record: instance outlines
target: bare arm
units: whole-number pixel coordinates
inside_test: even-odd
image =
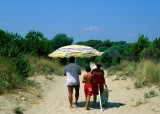
[[[105,87],[107,87],[104,75],[105,75],[103,70],[103,74],[104,82]]]
[[[104,84],[106,88],[107,86],[105,79],[104,77]]]

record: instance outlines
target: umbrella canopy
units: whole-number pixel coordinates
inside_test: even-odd
[[[64,46],[59,48],[52,53],[48,55],[50,56],[48,57],[59,58],[57,57],[64,58],[64,57],[68,58],[72,56],[77,57],[83,58],[84,57],[89,57],[101,55],[103,52],[100,52],[93,48],[88,46],[80,45],[67,45],[69,46]]]

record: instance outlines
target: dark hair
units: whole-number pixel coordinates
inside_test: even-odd
[[[74,63],[75,61],[75,56],[74,58],[73,56],[69,58],[70,63]]]
[[[97,64],[97,66],[96,64],[97,68],[100,68],[102,65]]]
[[[91,70],[91,69],[88,65],[86,68],[87,73],[88,72],[92,71]]]

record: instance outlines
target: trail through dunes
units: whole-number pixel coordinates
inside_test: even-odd
[[[114,77],[106,77],[106,81],[108,85],[109,91],[109,100],[107,105],[102,107],[105,109],[102,113],[119,114],[160,114],[160,93],[158,89],[158,87],[146,88],[136,89],[134,88],[132,80],[128,78],[127,80],[116,80],[116,76],[112,76]],[[72,109],[68,108],[69,104],[68,99],[68,93],[66,85],[66,77],[62,76],[54,76],[53,81],[47,80],[44,84],[42,80],[39,81],[41,81],[44,92],[43,93],[44,97],[38,102],[40,103],[34,105],[29,109],[25,111],[25,114],[89,114],[87,113],[93,114],[97,114],[101,113],[99,106],[99,101],[97,104],[97,109],[93,109],[93,96],[91,99],[91,110],[85,110],[85,98],[83,90],[83,85],[81,82],[79,101],[79,107],[75,107]],[[152,98],[146,99],[144,98],[144,94],[150,91],[152,89],[154,89],[157,95],[157,96]],[[80,78],[84,75],[84,71]]]
[[[13,114],[13,108],[17,107],[16,106],[16,105],[22,107],[23,111],[24,114],[89,114],[98,114],[102,113],[107,114],[160,114],[160,92],[158,87],[154,86],[150,88],[144,87],[146,88],[135,89],[133,85],[133,81],[129,78],[125,80],[117,80],[116,76],[108,77],[106,75],[106,80],[109,90],[109,100],[107,105],[103,106],[104,110],[105,111],[101,112],[99,106],[99,102],[97,102],[97,108],[93,110],[93,95],[91,98],[91,110],[85,110],[85,98],[83,89],[83,85],[81,82],[79,101],[79,107],[75,107],[71,109],[69,107],[68,96],[68,92],[66,84],[66,77],[64,76],[57,76],[55,75],[47,76],[39,75],[41,76],[37,76],[31,77],[35,80],[41,85],[42,89],[42,94],[40,98],[31,96],[32,98],[29,103],[25,102],[27,98],[23,96],[25,99],[15,103],[13,99],[8,99],[4,97],[0,96],[0,114]],[[144,94],[149,92],[150,90],[154,90],[156,94],[156,96],[151,98],[146,99],[144,98]],[[80,76],[80,80],[81,79],[85,72],[83,71],[82,75]]]

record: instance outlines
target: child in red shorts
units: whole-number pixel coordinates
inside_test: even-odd
[[[86,70],[87,73],[83,76],[82,83],[85,83],[84,88],[84,90],[86,98],[86,110],[90,110],[89,105],[90,101],[90,97],[91,97],[93,93],[93,89],[92,85],[93,81],[93,75],[91,73],[91,68],[89,67],[87,67]]]

